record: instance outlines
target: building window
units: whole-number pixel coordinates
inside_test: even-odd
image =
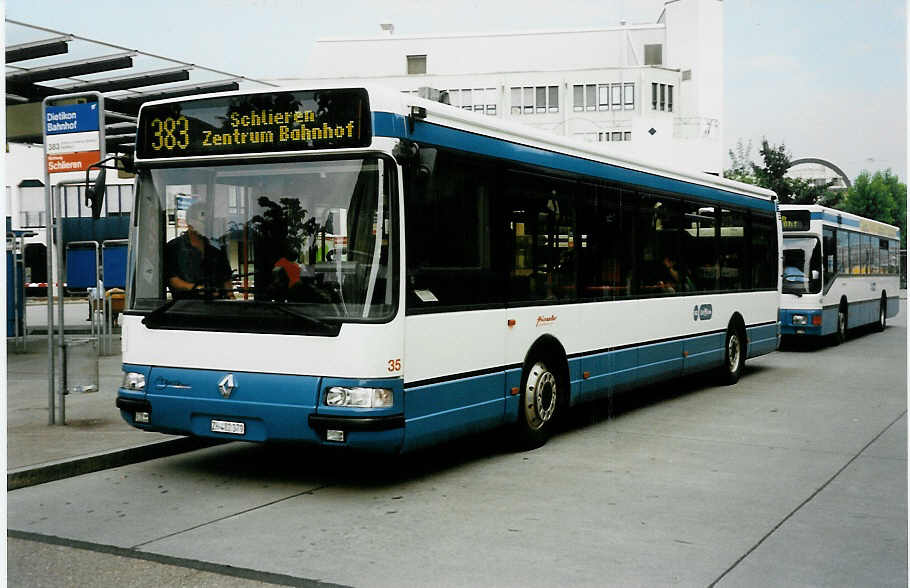
[[[453,89],[447,90],[451,106],[488,115],[495,116],[496,114],[497,92],[495,88],[479,88],[469,89]]]
[[[626,110],[634,110],[634,83],[623,83],[624,91],[623,90],[624,98],[624,106]]]
[[[600,84],[598,87],[598,110],[603,110],[601,111],[609,110],[610,96],[609,88],[609,84]]]
[[[652,110],[658,110],[662,111],[673,112],[673,85],[665,84],[651,83],[652,93]]]
[[[662,44],[645,44],[644,49],[645,58],[644,65],[662,65]]]
[[[585,85],[585,110],[592,111],[596,109],[596,85],[592,84]]]
[[[573,111],[593,111],[597,109],[597,84],[588,84],[586,85],[574,85],[573,89],[574,100]]]
[[[613,110],[622,110],[622,88],[621,84],[612,84],[611,89],[611,102]]]
[[[535,113],[545,113],[547,110],[546,104],[547,96],[546,87],[539,86],[535,88]]]
[[[631,141],[631,131],[606,131],[604,132],[582,132],[574,133],[574,136],[579,138],[586,142],[594,143],[597,142],[616,142]]]
[[[558,95],[558,86],[537,86],[535,87],[511,87],[511,114],[514,115],[538,113],[555,112],[559,112]]]
[[[409,55],[406,57],[407,61],[407,71],[408,75],[426,74],[427,70],[426,66],[427,56],[425,55]]]

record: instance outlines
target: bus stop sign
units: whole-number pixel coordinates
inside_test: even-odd
[[[104,114],[98,101],[62,105],[46,105],[44,115],[46,156],[48,173],[76,172],[85,171],[90,165],[101,160],[101,118]]]

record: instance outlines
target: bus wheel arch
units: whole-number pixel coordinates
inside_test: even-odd
[[[531,449],[542,446],[553,432],[554,422],[560,418],[569,404],[569,369],[565,350],[556,338],[549,335],[544,335],[534,342],[528,352],[523,363],[520,391],[517,439],[520,448]]]
[[[748,342],[744,319],[737,311],[729,320],[724,343],[724,359],[719,371],[721,382],[727,385],[733,385],[738,381],[743,371],[748,350]]]

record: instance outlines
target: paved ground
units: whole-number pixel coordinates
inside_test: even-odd
[[[525,453],[506,452],[501,435],[484,435],[390,462],[302,449],[233,443],[8,492],[11,585],[253,585],[257,582],[304,585],[326,582],[355,586],[467,585],[907,586],[907,355],[906,302],[901,314],[884,334],[862,332],[840,347],[796,347],[751,361],[736,387],[716,387],[699,380],[683,380],[577,410],[563,432],[541,449]],[[59,428],[45,426],[34,442],[52,444]]]
[[[65,397],[66,412],[65,425],[59,425],[59,397],[54,397],[56,426],[48,425],[48,357],[47,336],[43,334],[29,335],[23,347],[11,339],[7,344],[7,455],[8,483],[13,482],[9,474],[14,473],[22,478],[39,470],[82,462],[83,470],[69,468],[71,472],[85,471],[85,466],[111,464],[110,455],[165,441],[175,441],[173,436],[141,432],[124,422],[114,404],[121,378],[119,336],[115,333],[111,348],[113,355],[98,357],[96,342],[73,345],[69,357],[68,379],[73,389],[100,381],[100,388],[92,393],[72,393]],[[83,301],[68,301],[64,307],[68,342],[87,340],[87,303]],[[46,328],[46,305],[34,302],[27,307],[29,328],[40,332]],[[60,364],[58,360],[56,382],[60,383]],[[24,479],[22,483],[35,481]]]

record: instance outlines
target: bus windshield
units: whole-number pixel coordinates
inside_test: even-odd
[[[344,321],[388,320],[395,308],[397,264],[393,239],[397,232],[389,171],[396,169],[380,157],[350,159],[223,165],[140,170],[130,309],[151,312],[145,323],[151,327],[264,332],[308,332],[328,330]]]
[[[815,237],[785,237],[783,241],[783,272],[782,289],[783,293],[802,294],[813,294],[821,292],[821,249],[819,239]]]

